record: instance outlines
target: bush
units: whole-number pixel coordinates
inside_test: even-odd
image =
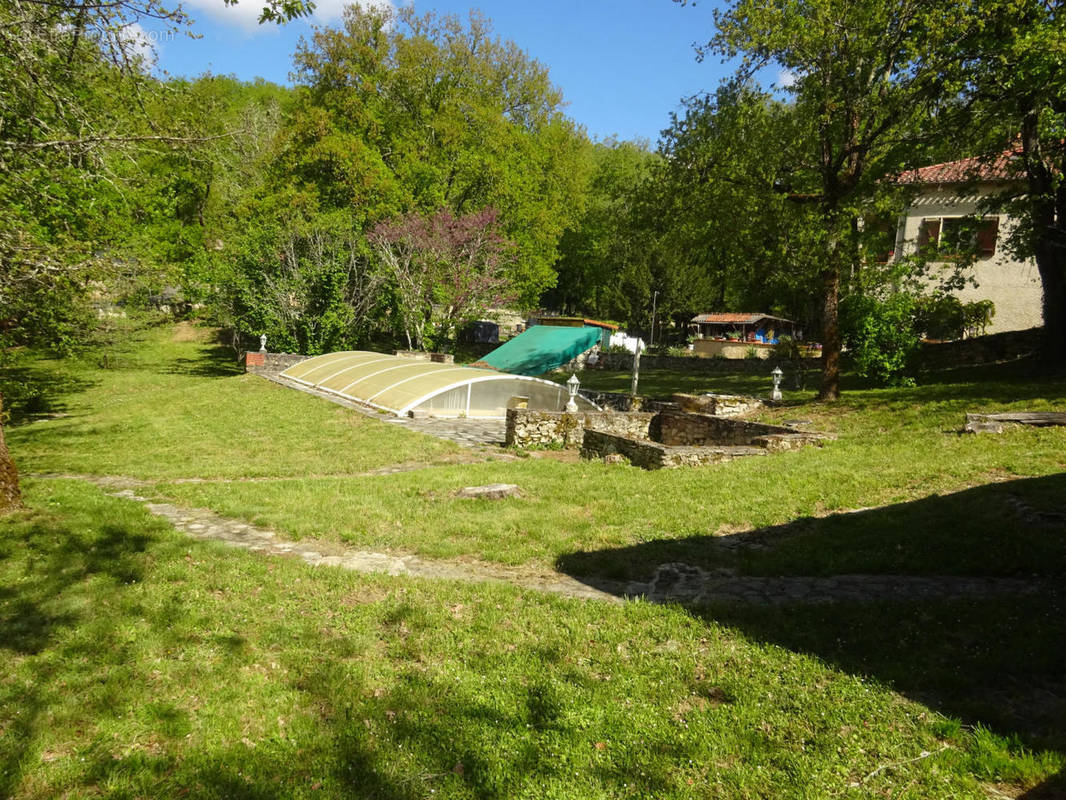
[[[928,296],[920,296],[915,299],[914,327],[916,331],[931,339],[954,340],[983,334],[994,316],[995,310],[994,303],[989,300],[976,301],[964,304],[955,296],[942,293],[938,293]]]
[[[886,385],[900,386],[914,384],[910,375],[915,354],[920,346],[920,339],[914,328],[916,298],[912,295],[900,292],[881,299],[867,295],[852,295],[841,302],[840,313],[841,329],[844,343],[850,352],[855,370],[860,376],[870,378]]]

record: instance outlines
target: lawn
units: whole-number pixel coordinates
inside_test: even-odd
[[[504,586],[365,576],[247,553],[185,538],[142,508],[77,480],[31,477],[24,481],[28,510],[0,522],[0,797],[678,797],[979,797],[1062,792],[1066,759],[1066,610],[1059,590],[1017,598],[821,606],[687,608],[569,600]],[[958,435],[965,411],[1063,407],[1066,383],[1013,368],[949,374],[910,390],[856,390],[832,407],[798,396],[766,418],[806,420],[840,437],[825,447],[698,470],[665,472],[536,458],[495,461],[236,372],[204,332],[167,329],[146,333],[103,370],[93,357],[69,362],[26,359],[17,374],[51,382],[50,406],[19,415],[8,439],[22,471],[124,475],[150,482],[138,492],[272,525],[286,536],[586,575],[640,576],[652,565],[677,560],[760,575],[856,572],[1060,576],[1066,573],[1066,440],[1061,429],[1020,429],[994,438]],[[453,498],[456,487],[498,481],[519,483],[523,497],[495,502]],[[751,539],[771,547],[720,548],[721,534],[756,530]],[[358,475],[378,467],[421,462],[426,469],[389,475]]]
[[[22,471],[122,475],[140,478],[305,476],[323,474],[353,474],[396,462],[444,462],[459,455],[459,449],[448,442],[391,429],[374,420],[239,372],[231,350],[212,343],[212,331],[185,326],[141,331],[116,352],[108,353],[107,369],[98,355],[66,360],[27,360],[3,378],[5,395],[20,394],[16,383],[40,385],[54,391],[35,415],[15,403],[16,425],[8,431],[9,444],[18,454]]]

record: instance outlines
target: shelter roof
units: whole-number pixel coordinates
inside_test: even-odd
[[[769,320],[779,322],[792,323],[794,321],[763,313],[755,312],[716,312],[700,314],[692,318],[691,322],[700,324],[745,325],[753,324],[762,320]]]
[[[485,356],[477,363],[507,373],[530,376],[540,375],[566,364],[579,355],[594,347],[600,340],[600,330],[594,327],[566,327],[547,325],[536,325],[509,340]]]

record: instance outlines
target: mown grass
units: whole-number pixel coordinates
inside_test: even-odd
[[[242,553],[186,539],[132,504],[73,481],[30,482],[32,511],[0,522],[0,795],[16,798],[68,796],[235,798],[291,797],[446,798],[745,797],[985,797],[989,783],[1007,789],[1032,785],[1062,766],[1060,730],[1045,737],[1039,719],[992,731],[988,717],[950,719],[892,690],[889,678],[863,674],[861,654],[838,666],[836,653],[819,654],[818,634],[867,619],[862,610],[809,611],[799,632],[775,644],[780,628],[763,614],[701,613],[634,602],[617,605],[552,598],[507,587],[365,577]],[[917,619],[935,630],[953,627],[954,637],[925,636],[920,649],[946,667],[933,683],[965,695],[993,685],[1006,658],[959,660],[959,619],[987,618],[980,607],[925,609],[905,605],[891,611],[894,619]],[[1010,606],[1007,617],[1027,620],[1024,634],[1062,634],[1062,609],[1046,602]],[[1013,678],[1053,667],[1051,638],[1016,652]],[[1010,635],[996,646],[1010,648],[1023,640]],[[907,677],[898,648],[892,665]]]
[[[618,605],[562,600],[506,587],[368,577],[241,553],[183,538],[133,504],[71,480],[28,480],[29,511],[0,521],[0,797],[297,797],[976,797],[1063,792],[1066,745],[1066,616],[1061,591],[969,601],[688,610],[631,602]],[[1019,429],[988,438],[958,435],[965,411],[1063,408],[1066,384],[1023,367],[955,372],[907,390],[857,389],[831,407],[797,395],[766,419],[805,419],[840,438],[824,447],[697,470],[650,473],[631,468],[538,459],[456,465],[459,449],[234,372],[208,341],[157,330],[104,371],[90,362],[29,362],[25,367],[54,378],[56,418],[26,418],[7,435],[22,470],[123,474],[157,482],[143,492],[273,525],[286,536],[327,538],[370,547],[561,569],[575,575],[644,576],[654,564],[678,560],[757,574],[880,572],[1063,575],[1066,438],[1062,429]],[[499,481],[518,483],[524,496],[496,502],[457,499],[457,487]],[[434,467],[396,475],[344,477],[365,468],[421,459]],[[265,480],[180,485],[175,477],[245,478]],[[720,533],[740,531],[731,540],[773,546],[722,548]],[[250,443],[241,437],[250,417],[260,422]],[[884,506],[855,516],[836,512],[867,506]],[[699,390],[729,390],[702,380]]]
[[[1063,384],[1034,382],[1010,386],[1016,399],[1004,400],[1007,388],[989,382],[985,399],[975,396],[976,383],[962,396],[948,396],[941,385],[906,391],[871,390],[855,393],[836,406],[791,406],[763,416],[780,420],[800,416],[840,437],[824,447],[737,462],[710,469],[650,472],[592,462],[565,464],[539,459],[449,467],[383,477],[328,480],[298,479],[274,481],[268,494],[259,486],[209,485],[159,485],[161,496],[278,527],[295,537],[322,537],[366,547],[548,567],[573,553],[586,552],[585,569],[612,577],[639,577],[661,561],[682,560],[708,565],[739,567],[752,572],[902,571],[1003,573],[1062,571],[1066,564],[1066,542],[1050,528],[1028,525],[1013,499],[1027,478],[1058,475],[1066,466],[1066,429],[1019,428],[997,437],[959,435],[965,411],[1061,407]],[[788,533],[801,533],[797,519],[821,519],[845,510],[886,505],[899,507],[886,517],[842,516],[811,524],[812,535],[789,537],[787,550],[741,555],[713,546],[716,534],[788,525]],[[497,502],[463,500],[452,495],[461,486],[501,481],[520,485],[523,497]],[[661,560],[634,557],[637,545],[659,546]],[[959,494],[980,485],[986,489],[974,494]],[[1051,479],[1040,486],[1060,487]]]
[[[357,473],[396,462],[446,461],[461,452],[456,446],[440,440],[393,429],[375,420],[239,372],[229,350],[212,344],[209,330],[180,326],[139,331],[119,354],[110,354],[108,368],[103,368],[92,354],[80,359],[39,360],[0,376],[0,385],[37,380],[55,392],[48,404],[51,414],[18,416],[6,435],[23,471],[124,475],[140,478],[296,476]]]

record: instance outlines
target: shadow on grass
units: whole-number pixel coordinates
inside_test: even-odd
[[[695,616],[732,627],[755,640],[814,655],[837,668],[877,680],[968,725],[987,728],[1023,749],[1066,751],[1066,589],[1046,580],[1041,591],[1033,595],[914,601],[767,606],[724,604],[692,610]],[[1066,473],[1007,482],[860,513],[839,515],[725,537],[695,537],[674,541],[658,541],[615,550],[569,554],[558,560],[558,569],[603,589],[602,577],[647,577],[658,564],[677,562],[732,568],[758,575],[822,575],[847,573],[1063,576],[1066,572]],[[1066,797],[1066,775],[1059,774],[1026,797]]]
[[[222,334],[216,331],[211,342],[198,346],[196,357],[179,357],[169,360],[160,366],[162,371],[169,374],[185,375],[197,377],[227,377],[243,373],[243,365],[236,359],[233,347],[223,341]]]
[[[64,508],[62,518],[40,510],[0,528],[0,797],[40,794],[103,795],[114,798],[167,796],[252,800],[279,797],[345,797],[410,800],[431,795],[502,799],[529,791],[534,784],[567,781],[572,766],[558,758],[558,748],[588,748],[588,733],[567,709],[568,699],[591,679],[570,664],[563,649],[529,645],[536,667],[523,675],[523,685],[503,701],[476,682],[457,685],[449,675],[425,670],[422,636],[433,637],[440,621],[421,606],[399,602],[368,612],[366,640],[330,634],[326,618],[263,621],[247,609],[257,601],[240,595],[204,610],[205,596],[226,595],[235,579],[256,585],[273,566],[259,561],[240,562],[169,533],[138,506],[101,497],[96,490],[62,483],[47,504]],[[649,766],[638,755],[597,767],[597,778],[619,795],[637,784],[665,795],[672,785],[671,764],[685,764],[697,754],[674,742],[667,729],[656,745],[661,758]],[[385,687],[371,683],[363,662],[381,655],[378,644],[395,664],[411,665]],[[292,661],[262,685],[255,681],[268,660]],[[278,722],[260,706],[286,714]],[[176,675],[192,676],[189,683],[173,684]]]
[[[16,658],[36,656],[57,646],[65,659],[87,661],[105,655],[111,669],[121,664],[126,652],[118,643],[118,621],[105,612],[70,600],[86,582],[122,585],[138,581],[143,575],[143,555],[150,538],[120,525],[105,525],[95,531],[74,531],[43,521],[32,523],[21,537],[6,536],[0,551],[0,562],[12,558],[17,547],[28,568],[23,579],[0,588],[0,652],[7,651]],[[6,680],[0,687],[0,705],[9,713],[4,715],[11,723],[0,740],[0,797],[12,796],[30,762],[27,755],[39,730],[53,724],[51,694],[57,690],[56,675],[60,668],[44,657],[35,673],[32,686],[25,687]],[[91,623],[93,632],[91,646],[58,643],[77,627]]]
[[[27,365],[19,365],[0,369],[0,392],[3,396],[4,411],[10,416],[5,425],[15,426],[53,417],[66,415],[68,408],[67,399],[70,395],[85,391],[93,386],[95,382],[60,371]]]
[[[854,573],[1008,576],[1066,576],[1066,472],[1053,475],[988,484],[959,492],[863,511],[800,519],[786,524],[723,536],[708,535],[650,541],[628,547],[567,554],[556,560],[558,570],[576,577],[636,580],[648,579],[659,564],[681,562],[707,569],[728,568],[755,575],[824,575]]]

